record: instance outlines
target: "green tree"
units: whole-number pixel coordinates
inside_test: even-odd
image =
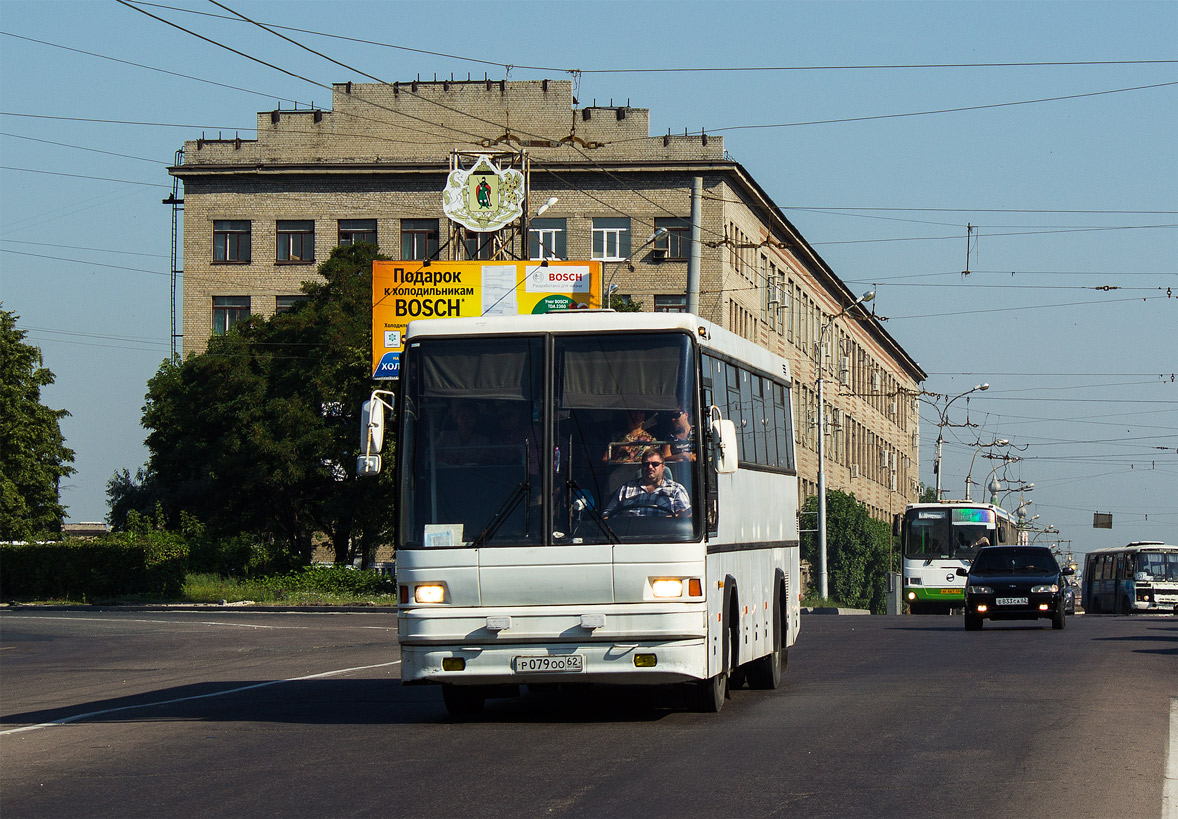
[[[389,534],[393,515],[391,475],[357,481],[353,471],[360,440],[359,408],[371,391],[371,266],[378,253],[372,245],[339,246],[318,270],[325,281],[304,284],[307,299],[288,312],[266,319],[251,316],[223,336],[212,337],[205,353],[190,355],[183,363],[166,362],[149,382],[143,420],[150,457],[137,482],[117,473],[109,485],[113,519],[116,510],[125,517],[128,507],[161,502],[170,526],[177,526],[182,511],[201,521],[210,535],[228,537],[248,532],[284,545],[298,562],[308,563],[316,535],[324,535],[332,544],[337,562],[345,562],[357,549],[368,557]]]
[[[871,518],[865,506],[856,500],[855,495],[833,490],[827,490],[827,551],[828,585],[832,598],[848,606],[868,609],[878,614],[886,610],[887,574],[896,561],[892,544],[891,528],[887,523]],[[817,537],[815,533],[804,533],[801,542],[801,556],[817,569],[819,565]],[[802,506],[804,520],[816,520],[817,496],[810,496]]]
[[[73,466],[74,452],[65,446],[59,421],[70,414],[65,410],[52,410],[42,404],[40,390],[55,381],[54,374],[43,366],[40,349],[24,343],[25,332],[16,328],[16,314],[0,308],[0,540],[19,540],[58,530],[66,512],[59,499],[59,480],[76,472]]]
[[[620,295],[615,293],[610,295],[609,300],[609,308],[619,312],[642,312],[642,303],[627,295]]]

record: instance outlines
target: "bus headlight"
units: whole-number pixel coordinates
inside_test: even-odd
[[[440,584],[422,584],[416,586],[414,590],[414,600],[418,603],[443,603],[445,594],[444,586]]]
[[[657,598],[677,598],[682,596],[684,585],[682,579],[670,578],[651,579],[651,587],[653,596]]]

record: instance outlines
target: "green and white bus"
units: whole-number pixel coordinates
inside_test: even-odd
[[[901,538],[902,556],[903,596],[912,614],[946,613],[964,606],[964,577],[957,576],[957,568],[968,568],[983,545],[1016,544],[1018,534],[1017,523],[1008,511],[992,504],[963,501],[948,502],[908,504],[903,515],[895,518],[894,533]]]

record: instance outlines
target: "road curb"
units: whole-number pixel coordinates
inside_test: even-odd
[[[868,610],[839,607],[802,607],[801,612],[805,614],[850,615],[869,615],[872,613]]]

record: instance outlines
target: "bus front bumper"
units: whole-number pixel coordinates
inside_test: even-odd
[[[587,643],[514,644],[434,646],[401,645],[402,684],[435,683],[466,685],[569,683],[596,683],[630,685],[675,683],[706,678],[706,641],[702,638],[669,642]]]

